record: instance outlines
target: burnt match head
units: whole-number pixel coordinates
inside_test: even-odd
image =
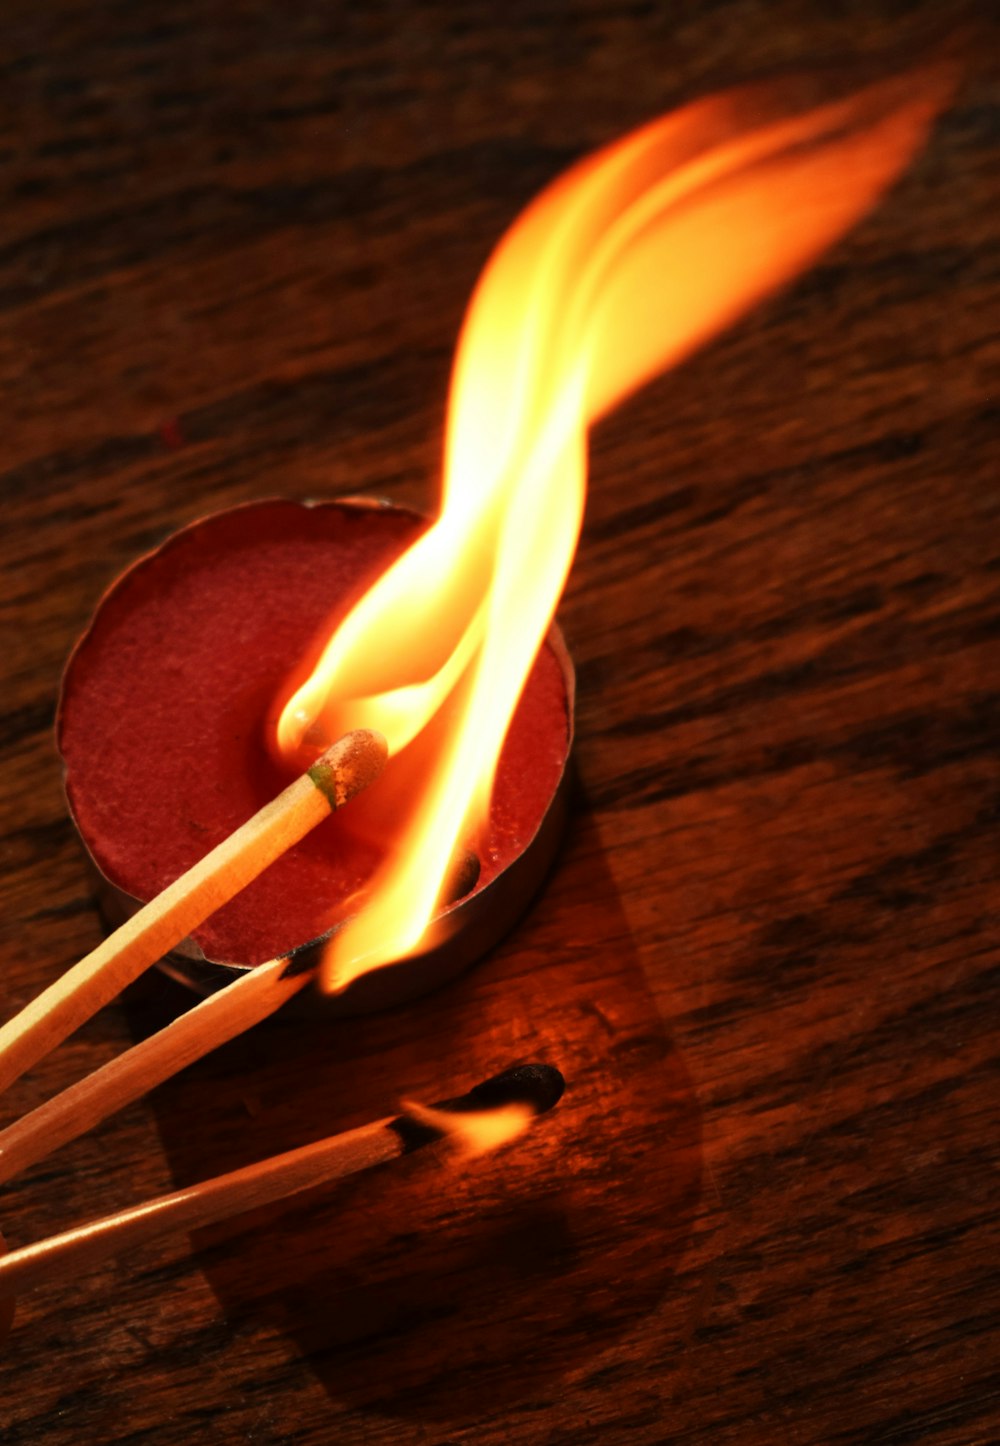
[[[531,1117],[547,1112],[558,1102],[566,1086],[561,1071],[550,1065],[531,1063],[510,1068],[472,1088],[467,1094],[426,1108],[412,1101],[404,1105],[405,1112],[388,1125],[400,1138],[406,1151],[417,1149],[450,1133],[471,1143],[468,1133],[447,1117],[501,1117],[514,1106],[526,1112],[505,1139],[502,1135],[481,1144],[481,1133],[473,1153],[492,1148],[517,1136]]]
[[[458,1100],[450,1102],[446,1107],[456,1111],[463,1111],[495,1109],[514,1104],[525,1104],[537,1114],[542,1114],[552,1108],[562,1096],[565,1088],[564,1078],[558,1069],[547,1064],[531,1063],[511,1068],[479,1084]]]
[[[338,924],[317,937],[298,946],[289,951],[285,968],[281,971],[280,978],[289,978],[316,971],[321,965],[326,947],[333,936],[342,925]]]

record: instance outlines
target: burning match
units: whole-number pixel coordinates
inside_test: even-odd
[[[174,1232],[194,1230],[397,1158],[449,1136],[471,1153],[497,1148],[518,1138],[536,1117],[550,1110],[561,1097],[566,1083],[556,1067],[533,1063],[514,1067],[478,1085],[462,1096],[430,1107],[407,1103],[404,1112],[278,1155],[196,1185],[139,1204],[14,1251],[0,1259],[0,1301]]]

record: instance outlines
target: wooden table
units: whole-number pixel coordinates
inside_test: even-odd
[[[885,203],[807,278],[617,413],[594,437],[588,520],[561,616],[579,664],[579,805],[552,883],[513,938],[453,989],[354,1026],[275,1022],[219,1053],[7,1188],[1,1222],[12,1244],[388,1111],[401,1093],[440,1098],[521,1056],[560,1062],[570,1085],[560,1109],[520,1147],[469,1168],[426,1154],[188,1242],[175,1242],[22,1299],[0,1371],[3,1446],[393,1443],[975,1443],[997,1438],[997,846],[1000,833],[995,92],[976,64],[994,36],[971,29],[965,83],[927,150]],[[450,353],[467,296],[493,242],[532,194],[576,156],[683,100],[769,70],[934,43],[954,7],[766,5],[271,5],[10,0],[4,11],[0,372],[3,384],[2,1014],[10,1014],[99,938],[100,922],[61,793],[50,731],[62,662],[103,588],[133,557],[194,516],[249,497],[371,491],[427,505],[433,500]],[[187,1002],[157,976],[108,1009],[10,1092],[10,1117],[148,1033]]]

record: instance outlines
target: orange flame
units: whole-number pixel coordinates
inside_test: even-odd
[[[404,1101],[402,1107],[405,1113],[417,1122],[437,1131],[457,1144],[466,1158],[473,1158],[493,1151],[513,1141],[526,1132],[535,1117],[535,1111],[525,1104],[512,1103],[481,1111],[455,1111],[425,1106],[416,1101]]]
[[[487,817],[494,773],[510,719],[558,601],[575,551],[585,497],[587,427],[590,423],[801,271],[869,209],[917,149],[951,86],[949,77],[934,71],[878,83],[852,96],[802,112],[771,88],[703,100],[653,123],[578,164],[543,192],[502,240],[479,281],[461,334],[449,399],[442,505],[437,521],[365,594],[332,636],[315,670],[283,709],[277,745],[292,760],[312,738],[362,726],[381,730],[395,755],[434,722],[436,747],[388,859],[376,877],[367,903],[331,940],[324,968],[325,988],[338,989],[363,972],[410,955],[424,941],[457,845]]]

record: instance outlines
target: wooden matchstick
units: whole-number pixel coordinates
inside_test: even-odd
[[[385,739],[374,731],[357,729],[329,747],[316,764],[62,976],[0,1029],[0,1093],[263,871],[270,864],[331,813],[378,778],[388,757]]]
[[[304,1146],[182,1190],[158,1197],[12,1252],[0,1258],[0,1301],[56,1278],[78,1273],[82,1268],[175,1231],[191,1231],[387,1161],[441,1138],[446,1130],[432,1127],[404,1113]],[[462,1097],[433,1107],[434,1112],[466,1113],[497,1110],[512,1105],[524,1105],[536,1116],[553,1107],[565,1088],[562,1075],[553,1066],[534,1064],[516,1067],[475,1087]]]
[[[0,1131],[0,1185],[86,1132],[196,1060],[270,1016],[312,980],[332,931],[284,956],[246,971],[238,980],[204,1000],[156,1032]],[[456,896],[464,896],[479,878],[479,859],[473,854],[462,855],[454,871]]]
[[[291,997],[309,983],[328,935],[288,955],[247,971],[238,980],[205,999],[164,1027],[0,1131],[0,1185],[58,1149],[185,1067],[275,1012]]]

